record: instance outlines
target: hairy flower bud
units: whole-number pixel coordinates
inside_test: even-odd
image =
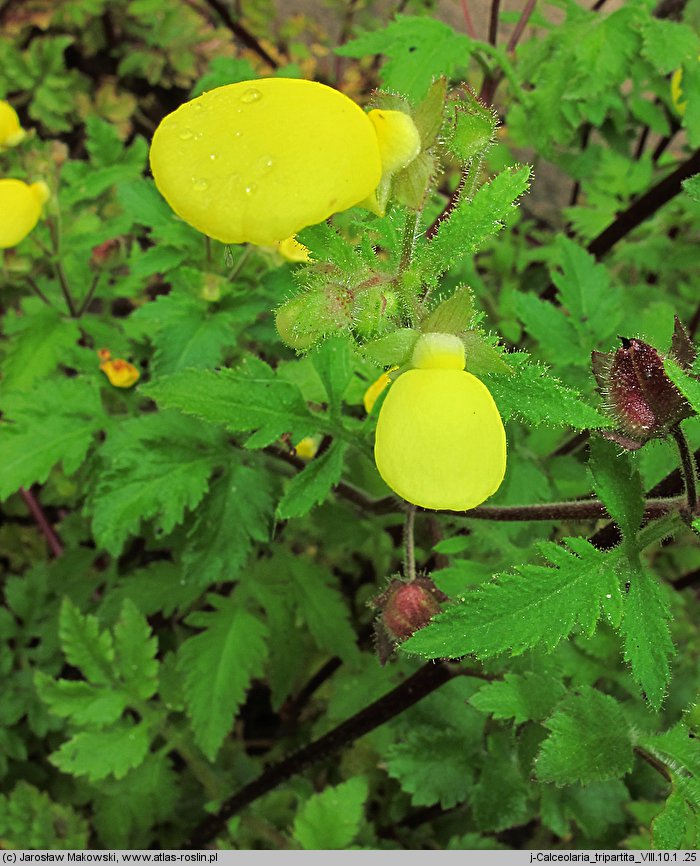
[[[593,371],[609,412],[619,425],[619,431],[603,434],[633,451],[652,438],[662,437],[681,421],[693,414],[687,401],[665,373],[663,356],[655,348],[640,340],[621,338],[622,346],[612,353],[592,352]],[[694,361],[694,349],[677,317],[670,355],[685,369]]]
[[[349,327],[352,315],[349,295],[345,288],[332,284],[322,289],[314,289],[287,301],[276,311],[276,327],[281,338],[285,344],[298,351],[304,351],[310,348],[327,334]]]
[[[399,306],[397,293],[380,285],[376,285],[358,292],[352,310],[354,330],[363,338],[370,339],[380,336],[391,327],[393,318],[396,314]]]
[[[379,610],[379,615],[375,624],[375,633],[377,648],[381,663],[385,664],[397,644],[410,637],[417,631],[427,625],[433,616],[439,612],[441,603],[447,601],[448,597],[438,589],[429,577],[418,577],[410,581],[394,578],[389,584],[385,591],[371,601],[369,605]]]

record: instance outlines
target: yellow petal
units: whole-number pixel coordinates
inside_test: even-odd
[[[277,78],[236,83],[217,88],[181,106],[162,121],[153,138],[150,160],[155,183],[176,214],[204,233],[225,243],[275,244],[361,201],[369,195],[379,182],[381,171],[379,148],[373,124],[365,113],[343,93],[318,83],[304,80]]]
[[[12,179],[0,179],[0,248],[8,248],[19,244],[35,227],[41,215],[44,199],[45,184],[35,184],[29,185],[20,180]]]
[[[0,100],[0,147],[4,146],[8,147],[16,145],[25,137],[25,133],[21,126],[17,115],[14,109],[7,102]]]
[[[300,243],[293,236],[278,243],[277,248],[280,255],[286,260],[293,263],[306,263],[311,260],[310,253],[307,247]]]
[[[685,114],[687,104],[687,100],[683,98],[682,89],[682,68],[678,68],[674,72],[671,78],[670,89],[671,87],[671,97],[673,105],[680,116]]]
[[[420,134],[411,117],[405,112],[375,109],[369,112],[368,116],[375,128],[379,147],[383,174],[392,174],[408,165],[419,154],[421,147]]]
[[[316,454],[319,448],[320,440],[318,437],[304,437],[295,447],[296,456],[305,461],[310,461]]]
[[[381,374],[366,390],[363,399],[364,408],[368,415],[370,414],[379,397],[391,383],[390,373],[399,368],[393,367]]]
[[[136,367],[123,359],[116,359],[114,360],[107,360],[100,364],[100,368],[105,374],[112,385],[121,388],[128,388],[134,385],[140,377],[140,373]]]
[[[403,374],[393,384],[381,408],[376,431],[375,460],[382,478],[396,493],[409,502],[426,508],[464,510],[475,507],[496,492],[504,477],[506,464],[506,444],[505,433],[498,410],[486,386],[478,379],[467,372],[453,369],[414,369]]]

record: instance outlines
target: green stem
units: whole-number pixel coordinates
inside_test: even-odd
[[[75,303],[71,294],[66,275],[61,262],[60,235],[60,229],[52,218],[48,218],[47,223],[52,241],[53,249],[54,265],[58,279],[69,313],[72,318],[78,318],[79,316]]]
[[[240,272],[251,253],[253,249],[252,245],[248,244],[242,252],[232,269],[227,276],[228,282],[233,282]]]
[[[87,310],[93,298],[99,281],[100,274],[98,271],[94,276],[88,292],[78,308],[77,317],[80,318]]]
[[[695,514],[698,504],[695,463],[693,455],[690,449],[685,435],[678,424],[671,431],[678,447],[681,463],[681,467],[684,480],[688,507],[691,514]]]
[[[404,273],[410,266],[415,248],[419,215],[417,211],[409,210],[407,214],[404,229],[401,257],[399,265],[399,274]]]
[[[50,301],[37,284],[32,277],[28,275],[24,275],[24,278],[32,290],[47,306],[51,307],[52,305]]]

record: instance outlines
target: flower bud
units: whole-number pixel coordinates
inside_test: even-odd
[[[287,301],[276,311],[276,327],[281,338],[286,345],[298,351],[304,351],[310,348],[327,334],[349,327],[351,320],[350,296],[342,286],[330,285],[322,289],[314,289]]]
[[[20,143],[24,138],[26,134],[20,124],[19,119],[15,111],[10,104],[0,99],[0,149],[4,147],[11,147]]]
[[[395,291],[386,289],[380,285],[375,285],[361,291],[357,294],[352,312],[354,330],[362,337],[366,339],[372,339],[381,335],[391,328],[393,319],[399,308],[398,297]]]
[[[631,450],[636,450],[652,438],[662,437],[681,421],[693,414],[690,405],[665,373],[663,356],[653,347],[638,339],[620,338],[623,346],[611,353],[592,352],[593,372],[610,413],[618,424],[619,432],[607,432],[603,434]],[[676,328],[671,353],[686,370],[692,362],[694,351],[678,319],[676,319]]]
[[[398,578],[393,579],[385,591],[371,601],[369,605],[379,610],[379,615],[375,624],[375,634],[380,661],[384,665],[397,645],[428,624],[432,617],[439,612],[441,603],[447,601],[448,597],[438,589],[429,577],[419,577],[407,582]]]

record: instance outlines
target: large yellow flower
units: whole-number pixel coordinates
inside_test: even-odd
[[[15,179],[0,179],[0,248],[8,248],[17,245],[31,232],[36,225],[41,215],[43,205],[49,197],[49,190],[45,183],[39,182],[29,185],[22,181]]]
[[[411,118],[399,111],[366,112],[340,92],[319,83],[298,79],[268,78],[222,86],[186,103],[162,120],[154,136],[149,159],[156,184],[176,214],[199,230],[221,242],[272,245],[291,237],[303,228],[369,199],[383,176],[411,162],[420,148],[420,139]]]
[[[20,124],[17,114],[10,104],[0,99],[0,148],[13,146],[19,143],[25,137],[25,133]]]
[[[475,507],[496,492],[504,477],[506,464],[506,438],[500,415],[488,389],[479,379],[464,370],[464,346],[457,336],[444,334],[425,334],[418,340],[413,357],[414,368],[402,374],[391,386],[380,412],[376,429],[375,460],[382,478],[396,493],[409,502],[422,507],[439,510],[465,510]]]

